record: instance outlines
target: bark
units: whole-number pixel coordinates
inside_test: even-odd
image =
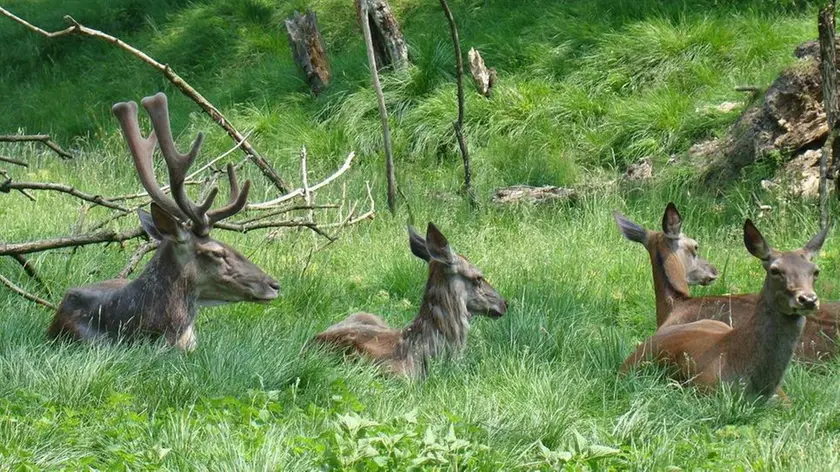
[[[833,3],[821,9],[819,13],[818,22],[820,49],[820,74],[824,108],[828,125],[828,133],[820,160],[820,181],[819,185],[820,205],[820,216],[821,226],[825,227],[828,221],[827,192],[827,165],[834,150],[834,144],[836,136],[837,116],[837,79],[835,37],[835,7]]]
[[[329,63],[320,31],[318,26],[316,13],[308,9],[303,15],[296,11],[293,16],[285,20],[285,26],[295,62],[303,71],[311,90],[317,95],[328,87],[330,79]]]
[[[371,31],[370,35],[372,40],[376,66],[378,71],[390,66],[396,69],[400,68],[408,64],[408,48],[398,22],[386,0],[356,0],[356,6],[359,19],[368,18],[368,24]],[[363,6],[367,7],[363,13]]]
[[[362,27],[366,45],[369,65],[372,77],[372,83],[376,93],[378,105],[383,131],[383,137],[386,161],[387,199],[390,212],[395,215],[396,209],[396,186],[390,132],[386,104],[379,77],[375,59],[374,43],[371,34],[371,30],[372,17],[368,12],[368,4],[369,0],[361,0],[361,7]],[[380,0],[372,0],[375,2],[380,2]],[[370,17],[371,21],[365,21]]]
[[[468,57],[470,65],[470,70],[478,92],[485,97],[490,98],[492,94],[492,89],[496,81],[496,70],[493,68],[487,68],[482,57],[478,51],[472,47],[468,53]]]

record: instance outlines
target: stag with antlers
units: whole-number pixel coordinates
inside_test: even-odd
[[[230,188],[230,198],[226,205],[216,210],[210,210],[218,191],[215,187],[201,204],[195,204],[186,194],[185,179],[188,170],[200,151],[203,136],[200,132],[188,153],[182,154],[177,151],[170,127],[167,98],[162,92],[141,100],[150,117],[154,131],[144,140],[139,127],[136,102],[116,103],[112,109],[119,121],[141,182],[152,200],[150,212],[138,211],[142,227],[150,237],[161,243],[156,253],[140,275],[135,280],[115,279],[69,290],[63,298],[48,332],[50,338],[66,337],[75,340],[91,340],[99,338],[130,339],[141,337],[164,337],[168,345],[184,350],[195,349],[194,321],[198,307],[242,301],[267,302],[278,296],[278,283],[261,269],[227,244],[211,238],[209,234],[214,224],[241,211],[246,204],[251,181],[239,187],[233,166],[227,166]],[[158,184],[154,174],[153,153],[157,144],[166,161],[172,197],[166,195]]]

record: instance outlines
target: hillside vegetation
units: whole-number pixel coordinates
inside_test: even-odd
[[[308,262],[309,233],[293,233],[270,243],[261,234],[219,235],[280,280],[282,296],[269,306],[242,304],[201,310],[197,325],[199,348],[188,356],[158,345],[52,345],[43,339],[51,315],[0,287],[0,469],[204,469],[491,470],[608,469],[837,470],[840,466],[840,362],[813,368],[794,364],[784,382],[792,406],[753,407],[729,390],[707,395],[666,381],[658,371],[620,379],[617,368],[636,343],[655,330],[652,283],[646,252],[620,237],[610,214],[615,209],[654,229],[668,200],[678,203],[685,228],[723,275],[713,286],[694,290],[695,295],[758,291],[765,271],[743,248],[741,227],[750,216],[775,247],[801,246],[818,228],[814,203],[765,195],[756,185],[776,164],[763,161],[745,170],[744,179],[715,197],[696,185],[692,164],[663,165],[699,140],[722,134],[739,113],[712,110],[720,102],[746,100],[735,85],[766,86],[793,61],[793,47],[816,36],[816,5],[798,1],[508,0],[450,1],[465,50],[475,46],[500,75],[493,99],[485,100],[468,85],[466,126],[482,208],[473,213],[456,193],[463,175],[451,125],[456,115],[454,60],[446,23],[437,1],[392,0],[410,46],[413,67],[382,77],[392,121],[398,177],[419,228],[432,220],[511,303],[502,320],[474,319],[466,353],[456,362],[435,362],[425,383],[379,377],[372,366],[301,346],[314,334],[356,310],[377,313],[396,327],[409,323],[419,305],[427,268],[408,251],[405,201],[395,218],[386,213],[379,119],[352,1],[221,0],[12,0],[2,6],[48,31],[63,28],[62,15],[115,35],[167,63],[218,106],[288,180],[298,181],[298,149],[307,145],[312,176],[328,175],[354,149],[360,157],[345,177],[350,195],[362,195],[366,181],[373,183],[379,211],[376,220],[353,228]],[[64,163],[33,145],[0,145],[0,154],[30,161],[30,169],[8,169],[15,177],[72,184],[97,195],[123,194],[140,188],[109,106],[164,90],[170,95],[175,135],[184,147],[199,129],[208,133],[203,160],[232,146],[227,136],[158,74],[112,46],[86,38],[45,39],[4,18],[0,22],[0,133],[50,133],[78,156]],[[81,216],[76,200],[40,193],[36,204],[15,193],[0,196],[0,241],[21,241],[69,234],[80,220],[94,221],[99,210]],[[317,11],[333,70],[332,87],[315,99],[292,62],[281,20],[303,7]],[[112,277],[137,242],[125,249],[94,247],[33,258],[57,300],[64,289]],[[590,185],[575,206],[496,208],[485,203],[493,188],[510,184]],[[630,192],[603,184],[639,157],[652,156],[659,177]],[[825,299],[839,298],[838,242],[833,234],[817,260],[823,271],[816,290]],[[33,291],[39,291],[11,260],[0,259],[0,272]],[[260,175],[251,170],[257,200],[271,192]],[[758,216],[758,202],[772,204],[773,210]]]

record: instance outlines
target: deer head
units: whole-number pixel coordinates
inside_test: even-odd
[[[484,315],[496,318],[503,316],[507,309],[507,302],[487,281],[480,270],[472,264],[463,256],[452,251],[445,236],[439,231],[433,223],[428,223],[426,238],[421,237],[412,227],[408,226],[409,241],[412,253],[416,256],[429,263],[429,278],[427,290],[448,290],[454,293],[459,302],[464,304],[471,315]]]
[[[115,104],[112,109],[120,123],[123,134],[132,155],[139,178],[152,200],[150,213],[139,211],[141,225],[150,237],[161,242],[160,250],[170,258],[171,263],[194,274],[200,305],[210,305],[244,301],[266,302],[278,297],[278,283],[261,269],[230,246],[209,236],[214,223],[236,214],[245,207],[251,181],[246,181],[240,190],[233,165],[228,165],[227,170],[230,186],[230,198],[226,205],[215,210],[210,210],[219,189],[213,188],[201,204],[196,204],[187,197],[185,181],[188,170],[200,151],[203,136],[200,132],[186,155],[177,152],[170,126],[167,99],[163,92],[142,100],[142,104],[149,114],[154,131],[146,138],[142,137],[137,117],[137,105],[133,102]],[[156,144],[160,147],[167,166],[172,197],[167,196],[158,185],[154,172],[153,155]]]
[[[714,281],[718,275],[717,269],[707,260],[699,256],[699,246],[697,241],[681,233],[681,216],[673,202],[667,204],[662,220],[662,231],[650,231],[637,224],[618,212],[613,213],[615,220],[622,234],[629,240],[642,244],[648,251],[654,266],[661,265],[672,284],[680,284],[679,279],[683,278],[689,285],[707,285]]]
[[[765,293],[771,293],[773,297],[770,301],[777,312],[786,315],[804,315],[819,309],[819,300],[814,290],[814,282],[819,274],[819,269],[811,260],[820,250],[827,236],[828,226],[818,233],[802,248],[797,250],[781,252],[771,248],[749,218],[744,225],[744,242],[747,249],[751,254],[761,260],[767,274],[765,280]]]

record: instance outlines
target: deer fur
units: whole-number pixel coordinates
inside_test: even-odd
[[[718,271],[707,261],[699,256],[697,241],[681,233],[682,219],[675,205],[669,202],[663,216],[663,231],[646,230],[619,213],[615,213],[616,223],[626,238],[643,245],[649,253],[653,275],[656,309],[657,327],[683,324],[705,319],[719,320],[731,326],[736,326],[753,315],[759,294],[735,294],[716,296],[692,297],[689,293],[689,285],[706,285],[714,281]],[[818,310],[807,317],[804,332],[797,346],[795,354],[797,359],[812,363],[828,360],[837,355],[840,336],[840,303],[823,303]]]
[[[429,359],[443,354],[460,352],[465,346],[471,317],[478,314],[497,318],[503,316],[507,309],[507,303],[484,278],[480,271],[465,258],[451,250],[446,239],[433,224],[429,223],[425,239],[408,227],[411,251],[418,257],[428,262],[428,278],[422,304],[418,314],[410,325],[402,330],[391,329],[379,316],[367,313],[353,314],[314,337],[313,342],[342,349],[372,360],[378,364],[388,373],[418,377],[425,376]]]
[[[706,319],[685,324],[663,326],[642,344],[625,361],[621,369],[623,373],[649,359],[675,367],[677,379],[713,389],[721,383],[737,383],[743,385],[748,396],[766,399],[779,390],[781,382],[805,326],[805,316],[817,310],[820,302],[812,286],[819,269],[811,261],[823,245],[827,234],[827,228],[816,235],[800,250],[782,252],[772,249],[751,221],[747,220],[744,227],[744,241],[749,252],[759,259],[767,273],[751,317],[741,316],[742,322],[734,327],[720,321]]]

